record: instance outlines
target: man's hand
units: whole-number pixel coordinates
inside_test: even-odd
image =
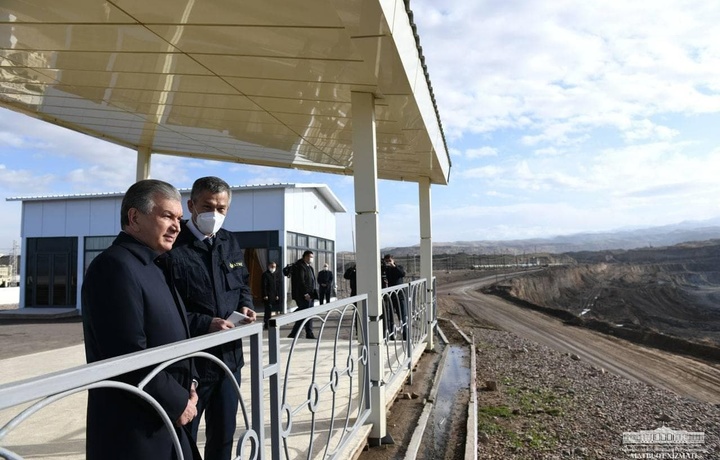
[[[304,296],[305,300],[310,300],[311,297],[310,294],[305,294]]]
[[[243,321],[246,323],[251,323],[256,321],[256,315],[255,311],[248,307],[241,307],[240,312],[246,315],[248,317]]]
[[[214,317],[211,322],[208,329],[208,333],[216,332],[233,328],[234,324],[231,322],[219,317]]]
[[[178,426],[183,426],[189,423],[194,419],[197,414],[197,407],[198,396],[194,386],[190,389],[190,394],[188,402],[184,411],[175,423]]]

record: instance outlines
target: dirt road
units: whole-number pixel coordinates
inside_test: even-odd
[[[522,308],[499,298],[478,292],[480,288],[495,281],[495,275],[489,277],[452,283],[438,283],[438,294],[445,306],[445,313],[460,326],[481,323],[491,323],[502,329],[558,350],[576,355],[582,360],[617,374],[702,401],[720,404],[720,365],[707,363],[691,358],[645,347],[585,329],[567,325],[558,320],[534,311]]]

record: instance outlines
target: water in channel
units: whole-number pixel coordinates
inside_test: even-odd
[[[470,383],[470,371],[468,361],[468,347],[450,345],[442,370],[442,374],[433,410],[434,427],[433,453],[428,457],[437,459],[446,458],[448,451],[457,449],[462,446],[448,445],[449,440],[453,439],[452,431],[465,424],[467,413],[467,405],[458,400],[458,396],[468,394]],[[464,397],[459,400],[466,400]],[[461,403],[463,407],[458,407]]]

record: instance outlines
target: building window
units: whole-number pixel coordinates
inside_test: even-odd
[[[304,250],[311,250],[314,254],[314,268],[317,274],[318,268],[322,266],[325,262],[333,266],[334,257],[334,253],[333,249],[334,245],[334,241],[312,236],[299,234],[288,232],[287,256],[287,263],[293,263],[302,257]],[[294,241],[296,244],[289,244]]]
[[[296,247],[307,248],[309,248],[308,243],[308,237],[309,236],[305,235],[298,234],[296,240]]]
[[[116,237],[117,236],[95,236],[91,237],[85,237],[84,246],[84,272],[86,272],[90,264],[95,257],[110,246]]]

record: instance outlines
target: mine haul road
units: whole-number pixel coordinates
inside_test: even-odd
[[[720,365],[708,363],[689,357],[647,347],[579,327],[567,325],[558,319],[513,304],[495,296],[483,294],[479,289],[496,281],[495,275],[489,277],[438,285],[438,296],[450,296],[458,311],[450,314],[450,318],[462,329],[478,323],[491,323],[501,329],[560,351],[575,354],[581,359],[598,367],[633,380],[644,382],[696,400],[720,404]]]

